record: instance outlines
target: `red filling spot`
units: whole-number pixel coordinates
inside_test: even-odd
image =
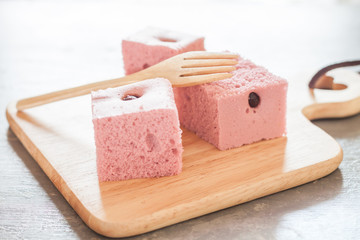
[[[125,101],[133,100],[139,98],[139,96],[135,95],[127,95],[121,99]]]
[[[177,40],[175,39],[168,38],[162,37],[158,37],[159,40],[163,42],[177,42]]]

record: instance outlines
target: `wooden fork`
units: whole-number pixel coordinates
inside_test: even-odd
[[[28,98],[18,101],[16,106],[19,111],[57,101],[88,94],[92,91],[125,85],[153,78],[160,77],[168,79],[174,87],[184,87],[207,83],[232,77],[232,73],[235,69],[237,62],[238,55],[229,53],[213,53],[201,51],[197,51],[195,52],[189,52],[177,55],[136,73],[120,78],[102,81],[68,89],[57,91],[34,97]]]

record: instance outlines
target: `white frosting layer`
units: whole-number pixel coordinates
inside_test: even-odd
[[[167,79],[161,78],[155,78],[128,85],[115,88],[107,88],[109,89],[95,91],[91,93],[92,99],[92,103],[93,119],[115,116],[139,112],[149,111],[159,109],[176,109],[173,92],[171,84]],[[124,101],[123,98],[128,95],[136,95],[140,97],[133,100]]]
[[[125,40],[129,41],[138,42],[148,45],[159,46],[163,46],[175,49],[180,49],[189,44],[202,37],[190,35],[188,34],[172,31],[152,27],[148,27],[132,35],[125,39]]]

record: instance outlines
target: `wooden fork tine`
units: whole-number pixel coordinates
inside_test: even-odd
[[[190,52],[183,54],[185,60],[194,59],[237,59],[240,57],[236,54],[230,53],[219,53],[200,51],[192,51],[194,52]]]
[[[200,75],[216,73],[227,73],[236,70],[235,66],[216,66],[212,67],[205,67],[187,68],[183,68],[180,72],[180,76],[187,76]]]
[[[211,74],[198,75],[190,76],[185,76],[180,78],[182,79],[180,83],[176,84],[176,87],[183,87],[192,86],[200,84],[208,83],[220,80],[224,80],[225,79],[230,78],[234,75],[231,73],[215,73]]]
[[[162,76],[160,77],[168,78],[175,87],[180,86],[190,86],[223,79],[231,77],[232,73],[224,73],[235,70],[234,64],[237,64],[233,61],[238,58],[238,55],[229,53],[210,53],[202,51],[185,53],[175,56],[148,68],[121,78],[102,81],[68,89],[58,91],[37,96],[24,99],[18,101],[16,106],[18,110],[24,110],[33,107],[42,105],[53,102],[87,94],[94,90],[105,89],[111,87],[116,87],[136,82],[147,79]],[[190,66],[190,68],[182,68],[183,63],[187,61],[183,59],[206,60],[232,60],[231,65],[211,66],[207,65],[203,67],[198,67]],[[182,75],[187,77],[179,77]],[[221,64],[218,61],[217,64]]]
[[[191,59],[193,60],[185,60],[183,65],[182,68],[204,67],[217,66],[233,66],[237,64],[238,62],[237,60],[233,59],[203,59],[197,60]]]

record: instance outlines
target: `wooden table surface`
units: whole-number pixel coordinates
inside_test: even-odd
[[[0,239],[104,239],[84,224],[10,130],[5,118],[5,107],[10,101],[50,91],[123,75],[121,48],[121,39],[145,26],[151,25],[205,36],[207,49],[236,51],[288,79],[290,84],[295,77],[304,72],[313,72],[325,65],[340,61],[360,59],[360,1],[287,1],[239,3],[234,1],[154,1],[150,4],[146,1],[61,1],[6,1],[0,1],[0,109],[4,112],[0,116]],[[360,234],[360,115],[344,119],[315,121],[314,123],[325,130],[339,142],[344,151],[344,159],[339,169],[327,177],[302,186],[136,237],[134,239],[319,239],[357,239]],[[305,85],[310,80],[303,79]]]

